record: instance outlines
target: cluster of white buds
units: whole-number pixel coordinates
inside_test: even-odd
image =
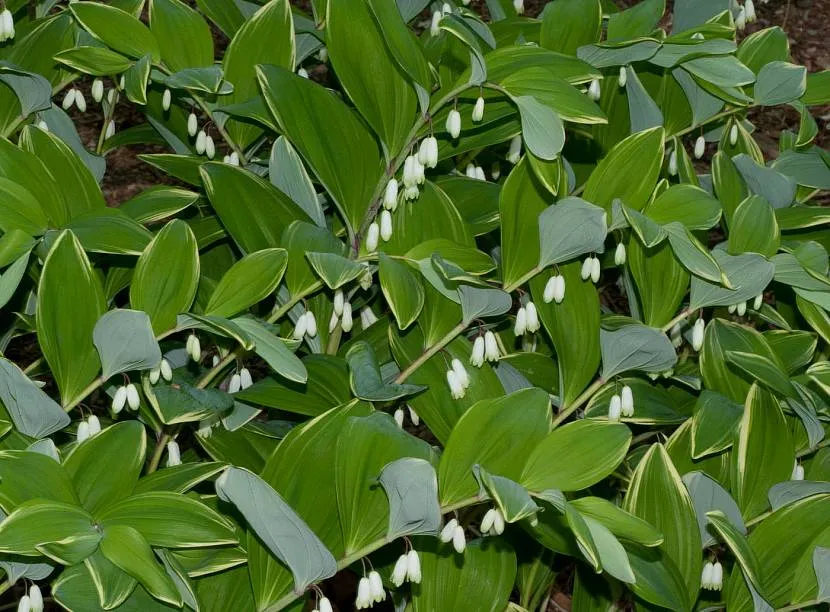
[[[485,535],[500,535],[504,532],[505,526],[505,520],[501,511],[497,508],[491,508],[485,513],[480,526],[481,533]]]
[[[599,281],[601,270],[601,265],[599,260],[596,256],[592,255],[584,259],[581,270],[581,276],[582,280],[587,280],[589,277],[595,284]]]
[[[477,180],[486,181],[486,176],[483,169],[479,166],[469,163],[465,170],[466,177]]]
[[[792,471],[791,480],[804,480],[805,476],[805,471],[803,465],[796,462]]]
[[[729,136],[729,142],[731,146],[735,146],[737,144],[738,136],[738,128],[737,124],[733,124],[730,129]]]
[[[397,408],[394,414],[394,419],[399,427],[403,428],[405,413],[403,408]],[[414,426],[418,426],[420,422],[420,418],[418,414],[413,410],[411,406],[407,405],[406,407],[408,411],[410,419]]]
[[[620,66],[619,71],[618,84],[620,88],[624,88],[627,83],[627,72],[625,66]]]
[[[521,157],[522,149],[522,140],[521,135],[516,135],[511,139],[507,156],[507,161],[514,165],[518,163]]]
[[[420,154],[416,155],[410,155],[405,159],[403,171],[404,197],[407,200],[413,200],[418,198],[419,192],[418,185],[425,183],[425,166],[421,162],[419,158]],[[427,161],[432,161],[430,150],[430,159]],[[437,164],[437,151],[435,160]]]
[[[617,244],[615,252],[615,258],[614,256],[615,265],[619,266],[623,266],[626,261],[626,249],[624,244],[621,242]]]
[[[204,155],[210,160],[214,159],[216,151],[215,147],[215,143],[211,135],[207,134],[204,130],[200,130],[197,136],[196,145],[195,143],[196,152],[200,155]]]
[[[593,79],[590,84],[587,93],[589,98],[594,101],[598,101],[601,96],[601,87],[599,79]]]
[[[461,131],[461,116],[459,111],[453,108],[449,113],[446,122],[446,128],[448,132],[453,139],[457,139],[460,135]]]
[[[159,366],[150,371],[149,378],[151,384],[156,384],[159,380],[160,377],[169,382],[172,378],[172,369],[168,361],[163,358]]]
[[[240,166],[240,161],[238,153],[236,151],[232,151],[229,155],[225,155],[223,158],[223,162],[226,164],[238,167]]]
[[[463,553],[466,547],[466,539],[463,527],[458,523],[457,519],[454,518],[448,521],[440,533],[439,538],[441,542],[446,543],[452,542],[454,548],[459,554]]]
[[[705,328],[705,323],[703,318],[698,318],[695,323],[692,330],[692,348],[698,353],[703,347]]]
[[[169,88],[165,88],[162,98],[162,107],[164,111],[168,111],[170,109],[172,98],[172,94]]]
[[[117,414],[121,412],[126,405],[133,411],[138,410],[140,403],[140,398],[137,389],[133,383],[129,383],[126,385],[120,386],[114,394],[111,406],[113,413]]]
[[[479,336],[475,339],[470,360],[470,364],[476,367],[481,367],[485,360],[493,362],[498,361],[500,355],[497,341],[493,332],[488,330],[483,336]]]
[[[329,333],[334,332],[339,322],[344,332],[350,332],[353,326],[352,307],[350,302],[346,301],[342,290],[335,291],[333,306],[333,311],[329,326]]]
[[[195,334],[190,334],[187,339],[186,344],[186,351],[193,360],[198,363],[201,358],[201,347],[199,339]]]
[[[388,180],[384,193],[383,202],[383,207],[387,210],[393,211],[396,210],[398,203],[399,186],[396,178],[393,177]]]
[[[515,336],[523,336],[526,332],[533,333],[539,330],[540,324],[536,307],[532,301],[528,301],[526,305],[519,308],[517,314],[514,329]]]
[[[676,176],[678,173],[678,165],[677,152],[674,148],[669,155],[668,164],[668,172],[670,176]]]
[[[293,338],[296,340],[302,340],[304,336],[315,337],[317,334],[317,326],[316,319],[313,312],[307,310],[307,311],[298,318],[293,334]]]
[[[101,432],[100,420],[94,415],[90,415],[87,419],[80,422],[77,429],[76,437],[79,444]]]
[[[701,589],[720,591],[723,584],[723,568],[720,562],[711,563],[709,560],[703,566],[701,578]]]
[[[82,92],[78,89],[73,87],[67,91],[63,98],[62,105],[63,110],[68,111],[73,105],[77,106],[78,110],[83,113],[87,108],[86,100]]]
[[[747,303],[742,301],[741,303],[730,305],[728,309],[729,314],[736,314],[741,317],[745,315],[747,308]]]
[[[705,148],[706,144],[705,139],[702,135],[696,139],[694,147],[694,157],[697,159],[701,159],[705,152]]]
[[[565,294],[565,278],[560,274],[556,274],[549,278],[545,286],[543,293],[543,302],[548,303],[554,301],[558,304],[563,301]]]
[[[472,122],[477,123],[483,120],[485,105],[485,99],[480,95],[477,99],[472,112]]]
[[[333,612],[333,608],[330,602],[327,597],[322,597],[319,601],[316,608],[312,612]]]
[[[116,130],[116,126],[114,120],[110,120],[106,126],[105,135],[105,140],[112,138],[115,134]]]
[[[470,378],[462,362],[458,358],[453,358],[451,364],[451,369],[447,370],[446,377],[451,393],[452,399],[461,399],[465,396],[466,392],[470,385]]]
[[[40,588],[36,584],[32,584],[29,589],[28,593],[21,598],[18,604],[17,611],[20,612],[43,612],[44,606],[44,602]]]
[[[361,578],[358,584],[357,596],[355,606],[359,610],[373,607],[374,604],[385,600],[386,596],[381,577],[378,572],[373,570],[369,573],[368,577]]]
[[[390,580],[395,587],[399,587],[407,580],[418,585],[421,581],[421,571],[420,560],[417,551],[412,549],[407,553],[401,555],[396,562],[391,575]]]
[[[252,377],[248,368],[242,367],[238,373],[234,373],[231,377],[228,386],[228,392],[232,394],[250,387],[253,385]]]
[[[0,42],[4,42],[15,37],[15,31],[13,15],[10,10],[6,8],[0,14]]]
[[[421,141],[417,156],[418,161],[423,167],[432,169],[436,167],[438,162],[438,144],[437,139],[433,136],[428,136]],[[418,183],[423,183],[423,180],[419,180]]]
[[[104,84],[102,79],[97,78],[92,82],[91,93],[93,99],[96,103],[100,103],[102,101],[104,93]]]
[[[171,441],[167,443],[167,461],[166,463],[167,467],[172,467],[176,466],[181,465],[182,461],[181,460],[180,450],[179,446],[175,440],[171,440]]]

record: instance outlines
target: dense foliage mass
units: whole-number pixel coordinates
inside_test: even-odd
[[[522,0],[487,0],[484,13],[465,2],[414,0],[311,0],[311,16],[283,0],[124,0],[98,1],[0,0],[0,349],[0,562],[8,606],[37,612],[50,605],[78,611],[346,609],[379,606],[415,612],[545,610],[554,585],[572,594],[573,609],[758,610],[816,608],[830,597],[830,365],[826,359],[830,341],[829,212],[815,201],[830,185],[829,154],[814,144],[818,129],[809,107],[830,103],[830,72],[811,74],[790,62],[787,35],[777,27],[741,33],[754,19],[752,0],[677,0],[667,21],[664,0],[646,0],[622,12],[608,0],[553,0],[537,19],[522,16]],[[169,152],[140,155],[170,179],[110,208],[100,189],[110,152],[135,144],[163,145]],[[797,132],[782,131],[775,160],[766,161],[748,119],[755,108],[789,104],[801,116]],[[86,147],[73,121],[94,104],[104,115],[94,150]],[[127,104],[143,119],[125,130],[114,123]]]

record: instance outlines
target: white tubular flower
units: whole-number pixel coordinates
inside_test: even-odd
[[[514,333],[517,337],[522,336],[526,332],[527,326],[527,319],[526,310],[524,307],[520,307],[517,313],[514,328]]]
[[[461,132],[461,115],[455,108],[449,112],[446,123],[446,128],[453,139],[457,139]]]
[[[460,554],[463,553],[466,547],[466,539],[464,529],[458,524],[453,531],[452,540],[453,546],[456,552]]]
[[[195,149],[198,155],[203,155],[206,150],[207,135],[204,130],[200,130],[198,133],[195,145]]]
[[[40,589],[37,584],[32,584],[29,590],[28,597],[29,595],[29,604],[31,612],[43,612],[44,604],[42,594]]]
[[[316,319],[315,314],[311,311],[307,311],[305,316],[306,318],[306,334],[310,337],[315,337],[318,331]]]
[[[483,336],[478,336],[474,341],[470,360],[470,364],[476,367],[480,367],[484,364],[485,348],[485,341]]]
[[[339,317],[342,313],[345,300],[344,294],[342,290],[339,289],[335,291],[333,303],[334,314]]]
[[[495,512],[493,525],[492,530],[496,535],[500,535],[504,532],[505,526],[505,520],[503,515],[501,511],[497,508],[495,508],[494,511]]]
[[[621,241],[617,246],[615,252],[615,265],[619,266],[623,266],[626,261],[626,251],[625,246]]]
[[[101,432],[101,426],[98,417],[94,415],[90,415],[87,420],[89,431],[89,437],[92,437],[97,434]]]
[[[136,387],[133,383],[129,383],[126,388],[127,390],[127,403],[130,409],[134,411],[138,410],[140,406],[140,398]]]
[[[391,238],[393,233],[392,218],[391,213],[387,210],[383,210],[380,217],[380,236],[383,241],[389,241]]]
[[[166,88],[163,93],[162,102],[162,107],[164,111],[168,111],[170,108],[172,99],[172,95],[170,89]]]
[[[375,221],[370,224],[367,231],[366,238],[366,248],[368,252],[372,252],[376,251],[378,246],[380,234],[380,228],[379,224]]]
[[[340,320],[337,314],[338,313],[333,312],[331,317],[330,320],[328,329],[329,333],[332,333],[336,329],[338,325]]]
[[[534,333],[540,329],[540,324],[537,310],[533,301],[529,301],[525,306],[526,316],[526,328],[529,333]]]
[[[736,29],[740,31],[744,30],[746,26],[747,21],[747,17],[746,12],[744,7],[740,7],[738,14],[734,21]]]
[[[737,308],[737,304],[733,304],[728,307],[728,312],[729,314],[733,314],[736,312]]]
[[[700,136],[695,140],[694,151],[694,157],[697,159],[701,159],[705,152],[705,148],[706,144],[704,136]]]
[[[75,89],[75,104],[81,113],[87,112],[87,105],[86,100],[81,90]]]
[[[366,329],[375,323],[379,320],[378,318],[369,306],[365,306],[360,312],[361,325],[363,329]]]
[[[304,314],[300,315],[297,321],[292,335],[293,339],[298,340],[302,340],[306,334],[308,329],[308,322],[306,316],[307,313],[302,313]]]
[[[422,578],[420,560],[417,551],[411,548],[407,555],[407,577],[409,581],[418,584],[420,583]]]
[[[729,138],[729,142],[731,146],[735,146],[737,144],[738,136],[738,128],[737,124],[733,124],[730,129]]]
[[[406,554],[402,554],[395,563],[390,579],[391,583],[396,587],[401,587],[407,577],[408,569],[408,558]]]
[[[417,156],[413,156],[414,161],[413,164],[413,168],[416,184],[420,185],[425,182],[425,166],[418,160]]]
[[[151,370],[149,374],[149,380],[151,384],[155,385],[159,380],[161,372],[160,371],[160,367],[156,367]]]
[[[555,276],[556,282],[554,293],[554,300],[558,305],[564,300],[565,294],[565,278],[561,275]]]
[[[189,335],[186,341],[186,346],[185,346],[187,354],[192,357],[192,352],[193,342],[195,338],[195,334],[190,334],[192,335]]]
[[[187,124],[187,130],[190,137],[196,136],[198,129],[198,121],[197,117],[195,113],[191,112],[188,117]]]
[[[371,589],[371,595],[374,602],[377,603],[386,599],[386,594],[380,574],[376,571],[372,570],[368,577]]]
[[[447,523],[441,531],[439,536],[440,542],[447,543],[453,540],[454,531],[457,526],[458,528],[458,520],[454,518],[447,522]]]
[[[591,275],[593,266],[593,256],[588,256],[583,262],[581,269],[581,277],[583,281],[588,279]]]
[[[462,399],[465,395],[466,391],[459,381],[455,371],[451,369],[446,372],[446,379],[453,399]]]
[[[113,105],[115,101],[116,93],[115,87],[107,91],[106,98],[108,104]]]
[[[753,310],[760,310],[763,305],[763,294],[760,294],[754,298],[753,305]]]
[[[100,103],[102,101],[104,93],[104,83],[100,78],[96,78],[93,82],[91,89],[91,94],[93,99],[96,103]]]
[[[215,367],[220,363],[220,359],[218,355],[213,355],[211,361],[211,367]]]
[[[591,100],[596,101],[600,100],[601,94],[601,87],[599,79],[595,79],[591,81],[588,90],[588,96]]]
[[[0,42],[7,40],[15,39],[15,29],[13,16],[9,9],[5,9],[0,16],[0,32],[3,32],[0,36]]]
[[[747,304],[746,302],[742,302],[738,304],[737,303],[736,311],[739,317],[740,316],[744,316],[746,313],[747,308]]]
[[[330,602],[327,597],[322,597],[318,604],[318,612],[333,612],[332,606]]]
[[[438,140],[433,136],[431,136],[426,139],[428,143],[428,159],[424,165],[428,168],[435,168],[438,163],[438,158],[439,154],[438,149]]]
[[[397,202],[399,189],[398,182],[393,176],[387,183],[384,194],[383,203],[384,208],[388,210],[395,210],[397,206]]]
[[[30,612],[31,606],[30,598],[28,595],[24,595],[19,601],[17,608],[17,612]],[[8,12],[8,9],[3,13]]]
[[[121,91],[125,89],[125,77],[123,73],[122,75],[120,75],[118,83],[118,87]]]
[[[411,186],[405,188],[404,193],[404,199],[408,201],[412,201],[418,199],[420,193],[417,186]]]
[[[358,584],[357,595],[355,603],[355,607],[359,610],[371,607],[373,602],[371,585],[367,577],[362,577]]]
[[[457,358],[453,358],[451,362],[451,366],[456,375],[458,381],[464,389],[469,388],[470,384],[469,374],[461,361]]]
[[[592,265],[590,274],[592,282],[595,284],[599,282],[601,271],[601,265],[599,259],[595,255],[592,260]]]
[[[410,187],[417,184],[417,179],[415,171],[415,165],[416,159],[414,155],[410,155],[405,158],[403,170],[403,182],[405,187]]]
[[[163,358],[160,367],[160,372],[163,379],[169,382],[172,378],[172,369],[169,362]]]
[[[621,398],[618,394],[614,394],[611,399],[609,403],[608,414],[608,421],[619,421],[622,414],[622,405]]]
[[[627,83],[627,72],[625,66],[621,66],[619,70],[618,84],[620,88],[624,88]]]
[[[744,6],[746,17],[746,23],[753,23],[757,20],[757,16],[753,0],[746,0]]]
[[[213,140],[212,136],[208,135],[205,140],[205,153],[209,160],[214,159],[216,153],[214,140]]]
[[[477,99],[472,112],[472,121],[476,123],[482,121],[484,113],[485,105],[485,101],[483,97],[479,96]]]
[[[518,163],[520,159],[522,151],[522,142],[521,135],[516,135],[511,139],[508,153],[506,158],[508,162],[514,165]]]
[[[476,180],[486,181],[486,176],[482,167],[478,166],[476,166],[474,170],[475,174],[474,178],[478,179]]]
[[[805,476],[804,466],[796,463],[793,469],[791,480],[804,480]]]
[[[678,173],[678,167],[677,154],[676,150],[672,150],[669,156],[668,165],[668,172],[670,176],[676,176]]]
[[[694,324],[692,332],[692,348],[697,352],[699,352],[703,346],[705,330],[705,321],[700,317]]]
[[[252,377],[250,372],[247,368],[243,367],[239,372],[240,378],[240,389],[243,390],[253,386],[253,382]]]
[[[495,515],[496,511],[493,507],[485,513],[480,526],[480,531],[484,534],[489,533],[493,527],[495,520]]]
[[[487,361],[494,362],[498,361],[500,356],[497,340],[493,332],[488,330],[485,334],[484,338],[485,348],[485,357]]]
[[[107,126],[105,134],[105,140],[112,138],[116,132],[116,126],[114,120],[110,120]]]
[[[450,14],[452,13],[452,7],[448,2],[444,2],[442,6],[442,7],[441,11],[443,15]]]
[[[341,319],[341,327],[344,332],[350,332],[353,326],[352,309],[350,302],[345,302]]]
[[[420,143],[417,155],[417,159],[422,165],[426,166],[429,160],[430,156],[430,148],[429,137],[423,139]]]
[[[297,70],[297,74],[301,77],[307,79],[309,78],[309,74],[305,68],[301,67]]]
[[[167,460],[167,467],[172,467],[176,466],[181,465],[181,461],[180,450],[179,446],[176,441],[172,440],[167,443],[167,451],[168,455]]]
[[[627,384],[622,388],[621,395],[621,405],[622,415],[626,417],[631,417],[634,413],[634,402],[632,389]]]
[[[76,89],[72,88],[67,91],[62,101],[62,107],[64,111],[68,111],[74,104],[76,95]]]
[[[707,590],[711,590],[713,587],[713,579],[714,567],[711,562],[707,561],[704,565],[702,570],[701,579],[701,588]]]
[[[121,412],[125,406],[127,401],[127,390],[126,386],[120,386],[116,391],[113,398],[111,406],[113,413],[117,414]],[[152,372],[151,377],[152,379]]]
[[[514,9],[518,15],[520,15],[524,13],[524,0],[513,0],[513,5]]]
[[[399,408],[394,411],[393,417],[395,421],[399,428],[403,428],[404,422],[404,418],[405,414],[402,408]]]
[[[411,408],[411,406],[407,405],[407,407],[410,419],[412,421],[413,425],[418,426],[420,423],[420,418],[416,411]]]
[[[468,178],[476,179],[476,172],[474,164],[470,163],[466,166],[465,173]]]
[[[712,580],[712,589],[718,591],[722,590],[723,580],[723,568],[720,562],[716,562],[713,567]]]
[[[234,151],[229,155],[229,159],[228,163],[231,165],[236,166],[240,166],[240,162],[239,158],[238,153]]]
[[[241,378],[238,373],[234,373],[231,377],[228,387],[228,393],[233,394],[239,392],[241,388]]]
[[[430,27],[430,35],[434,37],[440,35],[440,22],[442,18],[442,13],[439,11],[434,11],[432,15]]]
[[[549,304],[554,300],[554,296],[557,276],[551,276],[546,283],[543,293],[543,302]]]
[[[79,444],[87,440],[90,436],[89,426],[88,422],[84,420],[80,422],[78,426],[76,435],[77,437],[77,441]]]

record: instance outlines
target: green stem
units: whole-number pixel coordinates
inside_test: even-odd
[[[661,328],[663,332],[667,332],[671,330],[675,325],[689,317],[693,311],[688,309],[685,309],[682,311]]]
[[[75,407],[85,400],[90,394],[102,386],[105,381],[102,377],[99,376],[94,379],[74,400],[64,407],[65,412],[70,412]]]
[[[435,344],[430,347],[425,351],[399,374],[394,382],[398,384],[402,383],[422,365],[433,356],[441,350],[456,337],[466,329],[466,324],[462,322],[455,327]]]
[[[750,110],[751,107],[737,107],[719,112],[698,125],[694,125],[679,131],[671,135],[666,136],[666,140],[677,137],[680,137],[693,132],[709,124],[731,116],[740,112]]]
[[[521,277],[516,281],[507,286],[503,287],[505,292],[510,293],[514,291],[519,287],[527,282],[543,270],[543,268],[536,266]]]
[[[35,370],[44,362],[43,356],[39,357],[23,370],[24,374],[28,374],[27,375]]]
[[[117,89],[114,90],[113,100],[104,116],[103,124],[101,128],[96,146],[96,155],[101,156],[103,151],[104,145],[106,141],[106,137],[107,129],[114,116],[116,107],[119,100],[120,95]],[[106,99],[106,91],[103,98]]]
[[[824,447],[830,446],[830,439],[825,439],[814,446],[797,453],[797,457],[800,458],[814,453]]]
[[[158,440],[149,464],[147,470],[147,474],[151,474],[157,470],[160,462],[161,457],[167,444],[172,438],[172,436],[164,432]]]
[[[589,400],[606,382],[601,376],[595,381],[579,396],[569,405],[563,408],[556,417],[552,424],[554,428],[567,418],[583,404]]]

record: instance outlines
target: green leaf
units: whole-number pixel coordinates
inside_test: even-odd
[[[103,208],[99,210],[86,212],[74,217],[65,227],[74,233],[86,251],[122,255],[140,255],[152,240],[152,234],[141,225],[119,210],[112,208]]]
[[[335,290],[356,279],[360,278],[366,271],[366,265],[333,253],[323,253],[307,252],[306,257],[315,271],[330,289]]]
[[[36,317],[38,340],[42,351],[56,380],[64,406],[73,405],[85,396],[85,389],[97,374],[100,362],[92,340],[94,326],[105,310],[103,289],[76,237],[70,231],[64,231],[57,237],[44,263],[39,285]]]
[[[99,547],[97,551],[84,560],[84,566],[94,584],[94,589],[98,595],[98,602],[101,608],[106,609],[121,606],[130,596],[136,587],[137,581],[131,576],[123,571],[104,556]]]
[[[529,151],[542,160],[555,160],[564,146],[565,138],[564,126],[561,119],[557,113],[531,96],[516,96],[511,98],[518,108],[521,118],[523,139]]]
[[[46,232],[48,221],[35,195],[24,187],[5,178],[0,178],[0,193],[3,203],[0,207],[0,227],[4,232],[21,231],[29,235],[39,236]]]
[[[527,66],[516,71],[501,80],[502,87],[514,96],[529,96],[556,112],[562,120],[577,123],[590,124],[607,123],[607,118],[599,106],[587,97],[582,92],[560,76],[560,72],[549,66]]]
[[[730,227],[728,250],[730,254],[735,255],[745,252],[754,252],[771,258],[778,250],[781,240],[779,227],[775,212],[771,205],[761,196],[751,196],[740,204],[734,213]]]
[[[512,305],[512,300],[509,294],[499,289],[474,287],[470,285],[461,285],[458,289],[462,310],[462,324],[468,324],[475,319],[502,315],[509,311]]]
[[[776,209],[790,206],[795,198],[797,186],[794,180],[775,169],[761,165],[744,152],[733,157],[732,161],[746,183],[751,192],[763,197]]]
[[[663,16],[665,9],[665,0],[646,0],[620,12],[611,14],[609,18],[608,29],[608,41],[626,40],[649,35]]]
[[[94,551],[100,540],[100,534],[91,516],[77,506],[39,499],[35,499],[24,503],[19,506],[0,523],[0,553],[28,556],[38,556],[45,554],[59,562],[67,565],[79,562]],[[56,543],[60,548],[47,548]]]
[[[177,382],[170,385],[161,384],[154,387],[145,382],[144,391],[162,423],[169,424],[174,424],[198,421],[204,419],[213,419],[219,416],[223,416],[233,408],[233,398],[226,393],[217,389],[201,389],[184,382]]]
[[[486,492],[502,514],[507,523],[513,523],[529,517],[534,517],[541,509],[533,500],[527,490],[516,482],[508,478],[490,473],[476,465],[473,469],[474,474],[481,487],[482,491]]]
[[[94,2],[77,2],[70,9],[76,20],[96,39],[100,41],[113,50],[133,58],[138,59],[149,53],[155,63],[161,60],[159,44],[151,31],[132,15],[118,8]]]
[[[531,491],[539,492],[548,489],[558,489],[565,492],[584,489],[598,482],[610,474],[620,464],[628,450],[632,434],[626,425],[615,423],[608,423],[586,419],[561,426],[546,436],[531,453],[523,470],[520,483]]]
[[[633,68],[626,65],[625,69],[627,77],[626,86],[626,92],[628,100],[631,130],[632,134],[663,126],[664,122],[663,114],[657,104],[645,89]]]
[[[80,46],[60,52],[55,56],[55,60],[77,71],[94,76],[104,76],[123,73],[132,65],[132,61],[121,54],[104,47],[90,46]]]
[[[34,499],[38,499],[76,505],[78,501],[71,479],[61,465],[52,457],[29,450],[4,450],[0,454],[0,508],[9,513],[23,503]]]
[[[587,253],[601,251],[607,234],[606,214],[604,210],[577,197],[568,197],[547,208],[539,215],[540,254],[539,267],[542,268],[578,257]]]
[[[706,513],[715,510],[722,513],[736,530],[741,534],[746,534],[746,527],[737,504],[728,492],[716,481],[702,472],[694,471],[684,475],[683,479],[694,505],[700,531],[702,545],[704,549],[717,544],[714,532],[709,529],[709,520]]]
[[[721,211],[721,206],[720,202],[703,189],[687,184],[676,184],[661,193],[648,206],[644,212],[649,219],[661,225],[666,225],[672,222],[677,222],[681,223],[690,230],[704,230],[709,229],[719,222]]]
[[[698,398],[692,423],[692,457],[697,459],[703,456],[719,452],[730,447],[743,413],[743,406],[712,390],[706,388]]]
[[[696,276],[692,276],[691,287],[690,309],[694,310],[708,306],[729,306],[750,300],[762,293],[772,279],[775,269],[774,265],[761,255],[750,253],[732,256],[721,250],[715,249],[712,254],[730,282],[734,289],[729,289],[716,285]]]
[[[424,305],[424,291],[423,286],[415,274],[407,264],[380,253],[379,258],[378,275],[381,288],[384,296],[397,322],[399,329],[404,330],[417,319]]]
[[[134,494],[157,491],[168,491],[180,493],[185,493],[198,484],[214,476],[224,469],[224,464],[217,462],[203,462],[199,463],[184,463],[176,466],[160,469],[140,479],[134,489]]]
[[[696,77],[698,81],[726,89],[751,84],[756,80],[753,72],[732,55],[721,55],[696,58],[683,63],[682,67]]]
[[[703,278],[714,283],[729,285],[729,280],[720,268],[718,262],[705,246],[701,244],[691,231],[679,222],[673,222],[663,227],[667,233],[671,247],[677,258],[690,273],[697,277]]]
[[[441,526],[441,509],[438,503],[438,484],[434,467],[428,460],[418,458],[406,457],[391,462],[384,467],[378,478],[386,493],[389,503],[389,524],[386,536],[391,539],[405,535],[426,534],[436,534]]]
[[[360,341],[353,344],[346,354],[350,369],[350,383],[352,390],[356,397],[370,401],[390,401],[416,393],[424,389],[421,385],[413,384],[405,384],[389,383],[384,381],[372,347],[368,343]]]
[[[290,198],[304,210],[317,226],[326,227],[326,220],[314,186],[305,168],[299,155],[289,141],[285,137],[281,136],[275,140],[269,161],[269,179],[276,187]]]
[[[726,515],[718,509],[706,513],[709,522],[720,537],[728,546],[735,557],[744,575],[761,597],[766,598],[761,576],[762,569],[753,550],[748,544],[744,535],[733,526]]]
[[[287,263],[287,254],[284,249],[270,248],[248,254],[238,261],[225,273],[212,293],[205,310],[205,314],[223,317],[230,317],[255,305],[272,293],[280,283]]]
[[[584,45],[597,42],[600,38],[602,21],[602,8],[599,0],[557,0],[546,5],[542,15],[542,26],[540,34],[540,43],[542,47],[568,55],[575,55],[578,48]]]
[[[198,284],[200,263],[195,237],[187,224],[180,220],[174,220],[165,225],[138,259],[130,288],[130,301],[133,308],[148,313],[153,323],[153,330],[157,334],[175,327],[177,314],[188,311],[193,301]]]
[[[617,537],[627,541],[634,542],[647,547],[655,547],[663,543],[664,539],[662,534],[646,521],[635,516],[606,500],[598,497],[585,497],[571,500],[569,504],[586,518],[601,523]]]
[[[98,320],[93,330],[93,341],[99,354],[102,365],[102,378],[107,379],[116,374],[130,371],[151,369],[157,367],[161,361],[162,357],[158,343],[154,337],[151,322],[147,314],[140,311],[117,309],[106,313]]]
[[[125,83],[124,91],[128,100],[138,105],[146,105],[148,101],[147,98],[147,90],[149,83],[151,68],[151,56],[148,54],[143,56],[137,61],[124,73]]]
[[[727,350],[726,355],[727,361],[735,365],[757,382],[775,392],[788,397],[797,398],[797,393],[786,373],[781,370],[776,363],[762,355],[745,352]]]
[[[602,375],[603,379],[608,380],[612,377],[628,370],[641,370],[647,372],[662,372],[673,367],[677,359],[673,346],[667,336],[659,330],[642,325],[636,324],[626,326],[614,331],[600,330],[600,338],[603,366]]]
[[[807,73],[806,68],[781,61],[773,61],[764,65],[758,73],[757,80],[754,90],[755,103],[764,106],[772,106],[786,103],[801,97],[805,93],[807,85],[806,79]]]
[[[221,67],[217,65],[212,65],[204,68],[189,68],[178,71],[164,78],[163,83],[168,89],[188,90],[210,94],[227,95],[233,92],[233,85],[224,80],[224,74]]]
[[[70,423],[70,419],[59,405],[46,394],[13,363],[4,358],[0,358],[0,400],[11,418],[17,431],[23,434],[37,439],[44,438],[64,428]]]
[[[159,44],[161,57],[167,67],[174,72],[188,68],[208,66],[214,62],[213,41],[208,25],[198,13],[179,0],[150,0],[149,5],[149,13],[150,29]]]
[[[305,383],[307,379],[307,373],[304,365],[299,359],[286,345],[285,341],[274,334],[266,325],[251,317],[239,317],[233,321],[254,339],[256,353],[265,360],[271,368],[286,379],[299,383]]]

